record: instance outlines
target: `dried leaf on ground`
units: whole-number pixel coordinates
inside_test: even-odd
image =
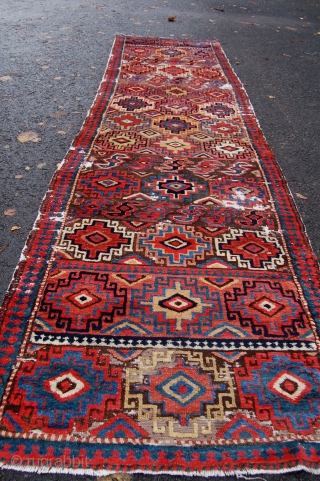
[[[0,77],[0,81],[5,82],[11,80],[12,78],[11,76],[7,75],[8,76],[4,76]]]
[[[26,166],[25,169],[27,171],[29,171],[31,168],[28,166]]]
[[[21,175],[17,175],[16,174],[15,179],[19,179],[24,177]]]
[[[38,163],[37,168],[41,169],[47,164],[44,162],[39,164]]]
[[[170,16],[169,18],[168,16],[168,21],[172,22],[175,21],[176,16]]]
[[[8,242],[5,246],[0,249],[0,253],[2,253],[9,245],[9,244]]]
[[[125,473],[115,473],[110,475],[101,477],[101,479],[99,476],[99,481],[131,481],[133,477],[132,476],[131,474]]]
[[[32,131],[29,131],[19,134],[17,138],[19,142],[23,143],[28,142],[40,142],[41,140],[41,138],[39,138],[37,133]]]
[[[57,112],[51,115],[52,118],[62,118],[66,116],[67,114],[66,112],[60,111],[61,112]]]
[[[301,199],[307,200],[309,198],[299,193],[296,193],[296,196]]]
[[[270,100],[271,99],[275,99],[277,97],[269,95]]]
[[[16,225],[12,227],[11,230],[12,231],[20,230],[21,228],[21,226],[18,226]]]
[[[66,131],[61,130],[57,132],[58,134],[62,135],[66,135]]]
[[[12,216],[16,214],[16,209],[12,208],[10,208],[6,210],[5,209],[4,214],[6,216]]]

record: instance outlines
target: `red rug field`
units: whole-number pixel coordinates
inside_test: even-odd
[[[319,472],[320,450],[320,395],[318,266],[285,182],[260,129],[248,99],[217,41],[184,40],[117,36],[99,92],[81,130],[52,181],[1,311],[1,358],[0,457],[3,467],[25,471],[54,472],[104,475],[118,471],[210,475],[280,472],[302,469]]]

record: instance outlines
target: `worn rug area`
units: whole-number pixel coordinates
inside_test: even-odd
[[[82,128],[52,182],[2,308],[1,348],[1,460],[5,467],[29,471],[52,471],[104,475],[118,471],[214,475],[275,472],[305,469],[318,473],[320,456],[320,379],[318,321],[319,308],[317,263],[284,180],[265,141],[247,97],[217,41],[201,41],[117,36],[99,92]]]

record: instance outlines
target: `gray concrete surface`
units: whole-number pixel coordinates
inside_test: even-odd
[[[316,253],[320,254],[320,241],[317,208],[319,204],[319,88],[320,0],[145,0],[0,0],[0,158],[0,184],[1,197],[0,220],[0,299],[5,294],[25,241],[36,217],[40,203],[58,163],[62,160],[79,129],[91,104],[103,74],[115,34],[149,35],[174,37],[219,39],[233,67],[245,86],[267,139],[288,181]],[[2,470],[0,480],[67,480],[72,476],[27,474]],[[261,475],[266,480],[311,480],[317,477],[300,472],[286,475]],[[41,141],[34,143],[20,143],[17,139],[19,134],[29,130],[37,132]],[[135,475],[134,480],[164,481],[168,477]],[[4,216],[6,209],[16,209],[15,216]],[[175,22],[167,22],[170,15],[176,15]],[[13,225],[22,228],[12,232]],[[307,199],[299,198],[295,193],[303,195]],[[88,480],[95,477],[82,477]]]

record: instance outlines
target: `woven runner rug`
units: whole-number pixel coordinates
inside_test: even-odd
[[[29,471],[52,471],[103,475],[119,471],[214,475],[293,471],[302,468],[318,473],[320,456],[320,367],[316,349],[320,346],[317,328],[317,263],[284,180],[259,127],[247,97],[218,42],[117,36],[100,90],[80,132],[52,182],[6,298],[2,309],[1,352],[1,460],[5,467]]]

